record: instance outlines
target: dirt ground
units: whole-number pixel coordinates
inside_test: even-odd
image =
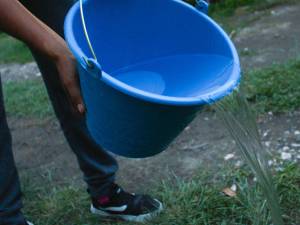
[[[163,179],[175,176],[187,179],[191,178],[198,170],[208,169],[215,170],[223,167],[225,163],[232,162],[235,166],[240,166],[241,160],[235,153],[235,145],[214,113],[208,112],[201,112],[195,120],[174,142],[165,152],[152,158],[135,160],[119,157],[120,169],[118,176],[119,183],[133,191],[144,191]],[[63,136],[57,121],[53,119],[18,118],[10,117],[9,122],[13,137],[13,143],[16,161],[18,167],[21,174],[31,174],[30,179],[39,182],[52,181],[54,185],[72,183],[78,185],[83,185],[81,172],[78,168],[76,160]],[[298,44],[300,40],[300,4],[275,7],[266,11],[249,14],[241,11],[235,23],[249,25],[241,27],[234,32],[234,41],[241,54],[241,60],[244,70],[263,67],[267,66],[275,62],[281,62],[291,58],[295,58],[299,53]],[[264,144],[279,156],[291,160],[300,162],[300,111],[279,115],[269,114],[259,119],[259,125],[262,132]],[[5,64],[0,67],[4,82],[9,80],[7,69],[13,74],[19,74]],[[41,75],[29,65],[35,73],[18,76],[14,79],[29,79]],[[224,157],[229,158],[233,157],[227,161]]]

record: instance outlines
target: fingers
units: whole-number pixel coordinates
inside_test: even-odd
[[[70,79],[72,80],[68,81],[67,85],[65,85],[65,87],[69,96],[71,102],[74,107],[80,114],[84,114],[85,112],[85,108],[81,94],[81,93],[77,79]]]
[[[84,114],[86,111],[79,84],[78,76],[75,65],[73,63],[69,64],[65,62],[62,66],[58,65],[58,71],[60,75],[61,80],[65,90],[72,105],[76,112],[80,114]]]

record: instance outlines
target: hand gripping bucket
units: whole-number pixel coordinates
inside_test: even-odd
[[[231,93],[238,84],[240,77],[240,68],[238,56],[235,48],[225,32],[211,19],[203,12],[179,0],[87,0],[78,2],[70,9],[65,22],[65,35],[67,43],[77,60],[81,87],[85,103],[88,111],[86,116],[88,129],[95,141],[105,149],[119,155],[127,157],[138,158],[148,157],[159,153],[164,150],[181,131],[189,124],[204,105],[212,103]]]

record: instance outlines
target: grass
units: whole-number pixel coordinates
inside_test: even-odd
[[[255,224],[260,225],[267,225],[271,224],[269,214],[259,187],[253,180],[253,178],[246,168],[243,169],[234,171],[226,169],[216,175],[216,178],[213,182],[210,175],[201,173],[191,181],[185,182],[178,180],[174,182],[168,181],[163,183],[160,187],[155,189],[152,194],[156,196],[164,202],[166,208],[163,214],[147,225],[251,225]],[[49,190],[44,187],[34,185],[27,181],[28,185],[25,185],[25,202],[26,208],[25,212],[29,219],[40,225],[91,225],[95,224],[112,225],[133,225],[133,223],[120,222],[116,221],[101,221],[96,217],[90,214],[88,210],[90,202],[85,190],[71,186],[62,187]],[[290,164],[285,166],[284,170],[276,175],[274,179],[278,188],[281,199],[281,205],[284,212],[285,225],[295,225],[300,223],[300,168],[296,165]],[[234,183],[238,185],[237,197],[228,197],[221,193],[222,189]]]
[[[1,48],[0,55],[0,63],[24,63],[28,62],[33,61],[32,55],[31,54],[26,45],[19,41],[7,35],[2,33],[2,35],[0,32],[0,50]]]
[[[300,59],[296,59],[298,60],[293,60],[285,64],[276,64],[268,68],[254,71],[250,72],[244,76],[243,86],[245,89],[247,94],[247,98],[250,102],[255,104],[257,111],[262,112],[266,112],[270,111],[277,112],[283,112],[292,111],[300,108]]]
[[[24,116],[45,117],[53,115],[53,111],[48,98],[46,90],[41,80],[25,80],[27,81],[16,82],[12,82],[4,83],[3,88],[5,104],[8,115],[11,115],[20,117]]]

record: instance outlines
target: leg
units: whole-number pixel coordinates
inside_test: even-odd
[[[13,156],[12,150],[12,146],[11,135],[7,124],[2,94],[1,79],[0,80],[0,225],[24,225],[25,221],[21,212],[22,205],[21,198],[21,193],[19,180],[18,175]]]
[[[88,133],[84,118],[79,118],[72,114],[68,100],[63,88],[60,83],[58,74],[53,64],[46,58],[36,52],[32,51],[42,73],[48,92],[50,98],[54,108],[56,115],[59,120],[67,140],[72,149],[77,156],[81,170],[82,170],[90,192],[93,197],[101,195],[107,191],[114,180],[118,166],[116,161],[113,157],[94,142]],[[33,0],[22,0],[23,4],[34,14],[47,24],[59,34],[63,37],[63,26],[65,14],[74,1],[70,0],[51,0],[47,1]]]
[[[67,139],[74,152],[76,153],[81,167],[85,175],[92,197],[91,212],[104,216],[114,216],[118,218],[122,218],[129,221],[142,222],[150,219],[162,210],[162,203],[146,195],[135,195],[124,191],[117,185],[111,183],[114,179],[114,175],[117,168],[116,161],[106,152],[96,145],[88,134],[84,119],[74,117],[70,110],[67,98],[60,84],[57,73],[53,65],[40,55],[35,54],[38,63],[42,73],[57,116],[59,119]],[[63,21],[66,10],[69,7],[67,3],[71,3],[73,1],[51,0],[46,1],[36,0],[30,0],[30,8],[32,12],[38,16],[61,35],[63,31]],[[52,18],[53,14],[56,17]]]

